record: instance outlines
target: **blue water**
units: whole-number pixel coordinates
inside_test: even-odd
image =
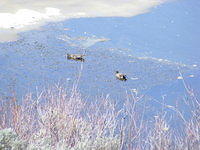
[[[36,88],[41,89],[45,87],[60,83],[64,86],[70,87],[77,80],[79,71],[81,71],[81,76],[79,84],[79,89],[83,96],[88,96],[91,100],[95,97],[102,94],[109,94],[111,98],[116,99],[119,103],[125,99],[127,94],[133,89],[137,89],[139,93],[144,94],[151,99],[157,100],[149,103],[153,111],[157,109],[160,104],[156,102],[162,100],[163,94],[165,97],[165,103],[169,105],[174,105],[182,100],[187,95],[184,88],[181,80],[176,80],[181,70],[185,79],[194,89],[199,89],[200,77],[200,59],[200,54],[199,50],[200,44],[199,38],[200,32],[199,28],[200,24],[200,8],[199,10],[200,3],[196,0],[182,0],[164,4],[153,9],[151,12],[137,16],[128,18],[91,18],[73,19],[61,22],[47,24],[39,30],[28,31],[20,34],[20,39],[15,42],[1,43],[0,46],[0,91],[1,95],[9,95],[12,90],[20,97],[29,92],[33,92]],[[85,63],[67,60],[64,56],[68,53],[86,53]],[[116,80],[114,74],[116,70],[126,73],[128,77],[128,82],[123,82]],[[94,41],[100,38],[106,38],[111,39],[108,41],[95,43]],[[64,41],[58,37],[66,37]],[[71,30],[62,30],[67,27]],[[189,75],[195,75],[191,79]],[[84,37],[86,40],[79,40]],[[166,59],[169,61],[160,61]],[[83,67],[82,71],[79,69]]]

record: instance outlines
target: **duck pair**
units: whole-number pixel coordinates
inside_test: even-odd
[[[73,60],[80,61],[84,62],[85,61],[84,56],[86,55],[78,54],[67,54],[67,59],[72,59]],[[127,76],[125,74],[121,73],[118,71],[116,71],[115,75],[117,79],[118,79],[122,81],[126,81],[127,80]]]

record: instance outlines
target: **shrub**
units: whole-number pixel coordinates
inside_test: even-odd
[[[19,138],[18,136],[12,129],[8,128],[6,129],[4,129],[0,130],[0,149],[3,150],[21,150],[26,149],[26,146],[25,142],[20,139]]]
[[[182,119],[183,132],[182,136],[174,135],[174,130],[167,121],[163,115],[159,115],[150,121],[144,121],[144,115],[146,107],[144,103],[143,109],[138,109],[144,97],[134,93],[129,94],[122,107],[118,108],[115,102],[109,98],[109,96],[90,102],[86,102],[76,90],[68,91],[61,87],[55,87],[34,95],[30,94],[26,95],[21,102],[20,106],[16,99],[16,98],[11,97],[11,99],[1,100],[0,107],[0,149],[17,150],[25,149],[30,150],[115,150],[131,150],[135,149],[140,150],[184,150],[188,149],[192,150],[196,150],[200,149],[200,120],[199,116],[200,108],[200,103],[193,95],[190,101],[191,118],[187,120],[184,117],[175,107],[163,104],[163,106],[177,113],[177,116]],[[137,110],[143,110],[140,112]],[[161,114],[166,114],[162,112]]]

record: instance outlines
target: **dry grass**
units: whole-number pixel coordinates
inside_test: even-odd
[[[45,90],[40,93],[26,95],[21,101],[20,105],[15,97],[1,98],[0,109],[0,130],[10,128],[17,134],[19,139],[26,143],[26,149],[36,149],[79,150],[141,150],[145,149],[150,150],[200,150],[200,104],[194,93],[186,86],[187,90],[190,97],[190,101],[186,101],[188,107],[192,108],[192,116],[190,120],[185,119],[181,112],[172,106],[164,105],[166,107],[175,111],[182,120],[183,131],[182,136],[175,134],[175,129],[171,128],[169,122],[166,121],[164,112],[152,118],[153,124],[144,119],[145,109],[145,102],[142,106],[142,111],[138,111],[138,107],[144,99],[135,92],[129,93],[122,107],[118,108],[116,103],[107,96],[103,98],[89,102],[82,100],[82,96],[77,92],[76,87],[69,91],[59,86]]]
[[[60,87],[54,87],[56,88],[49,89],[36,95],[29,94],[23,98],[21,105],[18,105],[16,99],[11,98],[10,100],[1,100],[1,104],[0,107],[1,111],[0,116],[0,129],[11,128],[18,134],[21,139],[27,142],[29,146],[28,149],[34,148],[53,149],[59,149],[63,146],[63,149],[104,149],[104,147],[109,147],[109,149],[119,149],[120,137],[115,133],[119,125],[118,119],[117,119],[121,112],[115,110],[115,104],[106,97],[100,101],[95,101],[90,104],[86,104],[81,98],[80,94],[74,90],[68,93],[66,90]]]

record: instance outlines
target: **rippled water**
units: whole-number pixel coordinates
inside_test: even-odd
[[[20,34],[20,40],[13,42],[1,43],[0,46],[0,82],[1,94],[6,95],[14,89],[20,97],[29,91],[34,91],[37,87],[39,89],[59,83],[70,87],[78,77],[80,75],[79,89],[83,95],[92,98],[98,95],[105,94],[110,94],[111,98],[121,101],[125,99],[127,91],[138,91],[159,102],[165,95],[168,104],[174,105],[176,101],[180,101],[183,97],[185,92],[180,75],[182,73],[186,81],[192,85],[195,89],[199,89],[200,77],[199,60],[200,54],[198,49],[200,45],[198,37],[200,32],[196,30],[200,23],[194,18],[200,14],[192,10],[197,9],[196,6],[189,6],[187,1],[181,2],[175,2],[163,5],[155,9],[150,13],[130,18],[91,18],[73,19],[61,22],[54,23],[50,23],[37,30],[28,31]],[[85,54],[85,62],[80,62],[71,60],[67,60],[65,56],[68,53],[76,53]],[[127,82],[123,82],[116,79],[114,75],[116,70],[126,73],[128,77]],[[156,107],[157,103],[149,104]]]

